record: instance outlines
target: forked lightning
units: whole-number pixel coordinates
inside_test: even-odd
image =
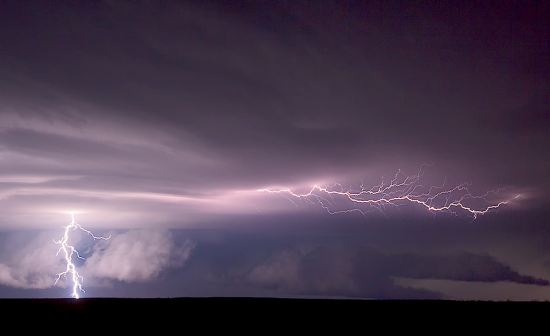
[[[311,204],[317,203],[331,214],[355,212],[359,212],[363,215],[373,210],[377,210],[386,215],[383,209],[387,206],[400,206],[406,203],[415,203],[434,213],[446,211],[458,215],[460,210],[475,219],[491,210],[496,209],[521,196],[520,195],[498,202],[491,203],[487,198],[491,194],[496,195],[504,189],[490,191],[482,195],[474,196],[470,191],[466,183],[450,188],[445,189],[445,183],[439,187],[434,186],[428,187],[420,183],[426,164],[423,164],[417,174],[402,178],[403,173],[399,171],[388,185],[381,184],[368,189],[361,185],[359,191],[352,191],[351,188],[345,189],[339,184],[335,184],[331,187],[312,186],[308,193],[299,194],[287,189],[272,190],[268,189],[262,189],[257,191],[282,194],[290,200],[293,204],[298,205],[293,199],[299,199]],[[347,200],[352,206],[342,210],[333,210],[335,196]],[[357,207],[359,205],[366,206],[366,209]],[[479,203],[474,207],[474,203]]]
[[[69,225],[64,227],[64,235],[62,239],[54,242],[61,245],[56,255],[57,256],[62,250],[65,254],[65,258],[67,266],[65,271],[57,274],[58,276],[56,281],[54,285],[57,283],[62,275],[66,277],[69,272],[72,275],[73,287],[72,297],[79,299],[78,290],[85,292],[82,288],[82,284],[83,278],[79,275],[73,262],[72,261],[72,257],[75,252],[79,259],[84,259],[73,246],[67,244],[69,236],[69,232],[72,228],[74,230],[79,229],[87,233],[95,239],[101,239],[106,240],[110,238],[110,236],[106,238],[104,237],[98,237],[94,236],[91,232],[83,228],[75,221],[72,213],[71,212],[72,221]]]

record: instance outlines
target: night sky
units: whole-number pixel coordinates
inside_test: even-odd
[[[2,1],[0,7],[0,297],[70,297],[72,287],[71,276],[56,278],[67,266],[57,243],[72,219],[97,236],[112,236],[107,240],[95,240],[82,230],[71,230],[69,241],[84,259],[73,258],[84,287],[79,297],[164,297],[197,296],[411,299],[550,300],[550,21],[548,1],[194,1],[104,1]],[[317,185],[333,192],[379,190],[392,185],[410,185],[415,190],[392,187],[374,203],[357,203],[342,195],[315,190],[313,195],[298,198],[282,190],[304,195]],[[460,200],[475,212],[455,206],[438,212],[403,198],[387,204],[381,199],[411,193],[423,199],[458,186],[469,188],[433,198],[434,208]],[[503,202],[485,213],[474,213]]]

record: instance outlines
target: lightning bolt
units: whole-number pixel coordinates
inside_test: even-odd
[[[408,203],[412,203],[422,206],[434,214],[446,211],[458,216],[460,211],[464,212],[475,219],[491,210],[496,209],[521,196],[517,195],[513,198],[492,204],[488,199],[489,195],[496,195],[508,187],[489,191],[482,195],[475,196],[470,192],[468,183],[463,183],[451,188],[445,188],[446,180],[439,186],[433,186],[427,187],[419,182],[424,174],[427,164],[423,164],[417,174],[407,177],[400,169],[389,184],[379,184],[367,190],[361,182],[360,189],[355,191],[351,188],[345,188],[340,184],[336,183],[329,187],[313,186],[308,192],[300,194],[287,189],[272,190],[268,189],[261,189],[256,191],[281,194],[291,201],[294,205],[299,206],[293,199],[299,199],[311,204],[319,203],[329,214],[334,214],[354,212],[359,212],[366,217],[366,213],[377,210],[387,217],[384,210],[388,206],[398,207]],[[346,199],[353,204],[369,206],[367,210],[356,207],[341,210],[330,210],[334,207],[335,197]],[[481,203],[486,204],[477,208],[466,203]]]
[[[79,275],[73,262],[72,261],[72,257],[75,252],[77,257],[84,260],[85,258],[81,257],[76,249],[72,246],[67,244],[70,229],[74,230],[79,229],[87,233],[95,239],[93,240],[99,239],[108,240],[110,236],[106,238],[104,237],[98,237],[94,236],[91,232],[83,228],[76,222],[72,213],[71,212],[72,222],[68,226],[64,226],[64,235],[62,239],[58,241],[53,240],[56,244],[60,244],[61,246],[56,254],[57,257],[62,250],[65,255],[67,266],[65,271],[57,274],[57,278],[54,284],[55,286],[59,280],[62,275],[66,277],[69,272],[72,275],[73,287],[72,297],[79,299],[78,290],[85,292],[82,288],[83,277]]]

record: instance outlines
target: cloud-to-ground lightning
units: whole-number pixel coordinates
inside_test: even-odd
[[[110,236],[106,238],[104,237],[98,237],[94,236],[91,232],[81,227],[74,219],[73,213],[72,215],[71,213],[72,221],[68,226],[64,226],[64,235],[62,239],[54,242],[61,245],[56,255],[57,256],[63,250],[65,255],[66,265],[67,263],[66,270],[62,272],[57,274],[57,278],[54,285],[57,283],[62,275],[66,277],[69,272],[72,275],[73,287],[72,297],[79,298],[78,291],[79,290],[83,292],[82,285],[83,278],[79,275],[73,262],[72,261],[72,257],[75,252],[78,258],[83,259],[75,248],[67,243],[69,234],[69,230],[73,229],[74,230],[79,229],[87,233],[95,239],[101,239],[106,240],[110,238]]]
[[[520,195],[491,204],[488,199],[489,195],[495,195],[509,187],[489,191],[482,195],[474,196],[468,188],[469,184],[465,183],[449,188],[445,188],[445,180],[441,186],[426,186],[420,182],[427,165],[423,164],[417,174],[411,176],[407,176],[399,170],[389,184],[382,183],[366,190],[362,182],[359,190],[355,191],[350,188],[346,189],[340,184],[335,184],[329,187],[314,186],[307,192],[302,194],[293,192],[289,189],[280,189],[276,190],[262,189],[257,191],[282,194],[290,200],[294,205],[299,206],[291,197],[311,204],[318,203],[331,214],[359,212],[363,215],[376,209],[386,215],[384,211],[386,206],[398,207],[408,203],[415,203],[434,213],[446,211],[456,215],[462,211],[475,219],[479,216],[508,203],[513,199],[518,199]],[[342,210],[331,210],[335,202],[335,197],[341,197],[351,202],[355,206]],[[357,207],[359,205],[367,206],[368,210]]]

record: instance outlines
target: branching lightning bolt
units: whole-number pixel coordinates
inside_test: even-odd
[[[365,216],[367,212],[377,210],[386,215],[384,211],[386,206],[399,207],[406,203],[415,203],[434,213],[446,211],[458,215],[460,210],[464,211],[475,219],[491,210],[496,209],[508,203],[512,199],[501,201],[493,204],[487,199],[490,194],[495,195],[509,187],[489,191],[483,195],[475,196],[468,190],[469,183],[464,183],[451,188],[445,188],[445,180],[441,186],[432,186],[428,188],[419,182],[427,165],[423,164],[417,174],[403,178],[404,174],[399,170],[389,184],[382,183],[366,190],[362,182],[359,191],[353,191],[351,187],[346,189],[340,184],[335,184],[330,187],[313,186],[310,191],[302,194],[296,193],[288,189],[281,189],[277,190],[263,189],[257,191],[282,194],[294,204],[299,205],[292,198],[312,204],[318,203],[330,214],[358,212]],[[356,207],[338,211],[331,210],[335,197],[342,197],[357,205],[369,206],[369,211]],[[483,201],[486,205],[476,208],[465,204],[467,200]],[[513,199],[518,199],[521,195],[517,195]]]
[[[73,253],[76,253],[77,257],[84,260],[85,258],[81,257],[76,249],[72,246],[67,244],[70,229],[74,230],[79,229],[87,233],[95,239],[101,239],[106,240],[110,238],[110,236],[106,238],[104,237],[98,237],[94,236],[91,232],[83,228],[77,223],[75,222],[73,214],[71,214],[72,222],[68,226],[64,226],[64,235],[62,239],[58,241],[53,240],[56,244],[60,244],[61,246],[56,254],[56,257],[63,249],[67,266],[65,271],[57,274],[57,278],[54,284],[55,286],[59,280],[62,275],[66,277],[69,272],[72,275],[73,287],[72,297],[79,299],[78,290],[85,292],[82,288],[82,284],[83,278],[78,273],[74,264],[72,260]]]

